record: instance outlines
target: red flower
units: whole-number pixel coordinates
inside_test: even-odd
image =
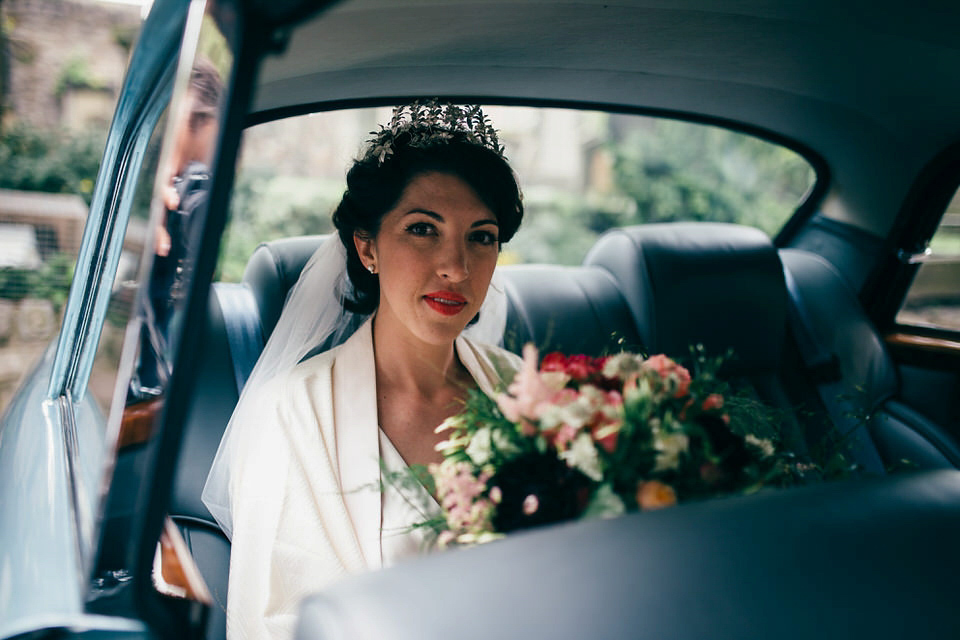
[[[566,373],[574,380],[582,381],[587,379],[593,374],[597,372],[593,363],[593,359],[589,356],[579,354],[570,356],[567,360],[566,365]]]
[[[722,408],[724,404],[724,399],[722,395],[715,393],[708,395],[702,404],[702,411],[709,411]]]
[[[567,357],[562,353],[556,351],[545,356],[541,362],[540,369],[543,372],[553,371],[566,372],[567,362]]]
[[[595,358],[582,354],[566,356],[558,351],[545,355],[540,366],[540,372],[560,372],[569,376],[572,380],[580,382],[588,380],[599,374],[606,359],[602,358]]]
[[[595,442],[601,446],[606,452],[611,454],[615,451],[619,435],[620,429],[610,428],[614,425],[609,424],[601,424],[592,428],[591,432]]]

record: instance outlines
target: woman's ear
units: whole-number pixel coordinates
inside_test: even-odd
[[[377,267],[377,263],[376,250],[374,238],[367,233],[360,231],[356,231],[353,235],[354,243],[359,257],[365,268],[372,273],[376,273]]]

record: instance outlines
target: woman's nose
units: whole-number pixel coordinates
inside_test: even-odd
[[[437,272],[443,278],[452,282],[459,282],[464,280],[469,276],[468,255],[466,248],[462,242],[447,242],[443,248],[439,257]]]

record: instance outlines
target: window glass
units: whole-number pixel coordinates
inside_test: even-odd
[[[212,159],[219,129],[224,79],[232,63],[232,55],[212,16],[204,16],[197,53],[187,79],[183,97],[170,111],[155,128],[141,169],[110,304],[88,388],[105,412],[116,394],[124,395],[123,405],[128,406],[161,398],[172,371],[172,361],[179,333],[189,279],[205,214]],[[135,352],[129,380],[124,380],[125,389],[116,389],[123,342],[130,340],[126,348]]]
[[[906,299],[897,317],[897,322],[903,324],[960,330],[960,190],[957,191],[929,245],[930,252],[924,259],[907,294]]]
[[[744,223],[774,235],[809,193],[816,177],[810,164],[795,152],[751,136],[717,127],[652,117],[575,110],[485,106],[523,188],[526,216],[518,234],[505,248],[501,261],[579,264],[600,233],[612,227],[679,220],[705,220]],[[276,238],[331,231],[330,215],[343,192],[345,171],[371,132],[390,118],[389,107],[319,113],[259,125],[247,130],[232,208],[231,225],[221,256],[221,279],[239,280],[247,258],[259,242]]]
[[[110,301],[100,337],[87,389],[105,415],[109,412],[120,365],[120,361],[126,327],[132,315],[137,291],[137,274],[146,247],[151,194],[153,187],[153,179],[159,162],[160,146],[165,128],[166,114],[154,129],[147,147],[136,184],[136,190],[116,275],[113,282]]]

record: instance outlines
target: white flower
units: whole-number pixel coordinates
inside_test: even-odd
[[[466,453],[474,463],[479,466],[485,464],[490,460],[492,453],[491,443],[492,443],[490,428],[484,427],[475,432],[472,436],[465,450]]]
[[[493,431],[492,436],[492,442],[497,451],[507,456],[517,453],[521,450],[512,442],[508,436],[499,429]]]
[[[585,475],[595,481],[600,481],[603,477],[598,454],[592,439],[588,433],[583,432],[578,435],[568,449],[559,453],[558,457],[565,461],[567,465],[580,471]]]
[[[553,391],[557,392],[565,388],[570,379],[569,375],[560,371],[545,371],[538,374],[544,385]]]
[[[436,451],[449,455],[461,450],[469,443],[469,436],[461,436],[461,437],[440,441],[435,446]]]
[[[630,374],[638,372],[642,361],[637,355],[629,353],[621,353],[609,357],[605,362],[602,371],[602,375],[607,378],[618,378],[622,380],[627,378]]]
[[[657,451],[656,463],[653,471],[662,471],[675,469],[679,466],[681,453],[685,453],[688,449],[689,445],[689,439],[685,434],[679,433],[673,433],[665,434],[659,430],[654,433],[654,447]]]
[[[760,450],[764,457],[768,457],[774,455],[774,444],[769,440],[760,438],[752,434],[747,434],[744,438],[746,443]]]
[[[465,419],[460,413],[446,418],[439,426],[435,428],[435,433],[440,433],[448,429],[462,427],[465,423]]]

